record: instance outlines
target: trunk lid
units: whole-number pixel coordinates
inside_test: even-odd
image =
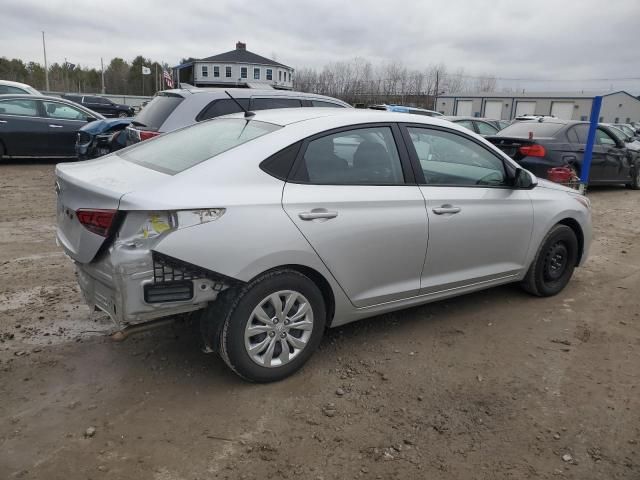
[[[55,185],[57,196],[57,240],[69,256],[79,263],[90,263],[103,246],[110,241],[111,236],[104,237],[88,230],[77,218],[76,211],[82,209],[109,210],[118,210],[121,197],[125,194],[150,185],[154,185],[168,178],[166,174],[126,161],[115,155],[109,155],[96,160],[73,163],[62,163],[57,165],[55,173]]]

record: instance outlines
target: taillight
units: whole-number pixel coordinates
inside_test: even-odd
[[[117,210],[87,209],[80,209],[76,211],[76,216],[81,224],[88,230],[103,237],[107,237],[116,215]]]
[[[572,169],[568,167],[554,167],[547,170],[547,180],[557,183],[566,183],[570,182],[574,180],[574,173]]]
[[[525,145],[520,147],[519,150],[520,153],[525,156],[538,157],[544,157],[546,153],[545,149],[542,145],[534,144],[532,145]]]
[[[160,132],[159,132],[140,130],[139,133],[140,140],[142,141],[150,139],[160,135]]]

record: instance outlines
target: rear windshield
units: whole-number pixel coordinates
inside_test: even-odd
[[[252,120],[220,118],[198,124],[136,144],[135,146],[117,153],[123,159],[171,175],[181,172],[217,155],[251,140],[281,128],[280,126],[269,123]]]
[[[497,136],[524,138],[528,138],[531,131],[534,138],[546,138],[553,137],[560,129],[564,127],[564,124],[560,123],[542,122],[528,122],[516,122],[508,126],[496,134]]]
[[[139,126],[153,130],[158,130],[168,117],[183,100],[183,97],[179,96],[175,96],[159,95],[154,98],[135,116],[134,120]]]

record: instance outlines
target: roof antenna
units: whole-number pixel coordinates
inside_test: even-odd
[[[254,116],[255,116],[255,112],[250,111],[243,107],[229,92],[225,90],[225,94],[235,102],[238,106],[244,113],[244,117],[246,118],[250,118]]]

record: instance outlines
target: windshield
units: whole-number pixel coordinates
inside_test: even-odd
[[[117,153],[123,159],[171,175],[181,172],[215,156],[251,140],[281,128],[274,124],[252,120],[220,118],[198,124],[140,143],[133,147]]]
[[[534,138],[549,138],[554,136],[564,125],[563,123],[530,121],[513,123],[497,133],[498,136],[524,138],[529,138],[531,131]]]

